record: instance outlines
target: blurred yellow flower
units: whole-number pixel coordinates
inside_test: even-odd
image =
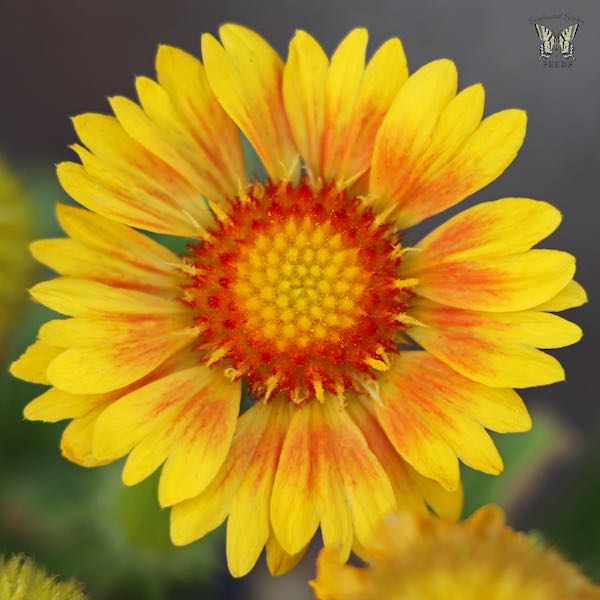
[[[31,238],[32,217],[25,191],[18,179],[10,170],[7,164],[0,158],[0,277],[2,282],[0,286],[0,344],[4,341],[8,331],[14,323],[15,316],[26,297],[26,289],[30,281],[32,263],[30,254],[28,250],[28,244]]]
[[[176,544],[189,544],[227,520],[227,555],[230,571],[238,577],[250,571],[265,546],[270,570],[278,574],[293,567],[320,526],[325,545],[339,547],[345,555],[369,538],[382,516],[399,505],[456,517],[461,505],[459,461],[488,473],[500,473],[503,463],[485,428],[501,432],[528,430],[531,419],[514,389],[563,380],[564,373],[556,359],[536,349],[569,345],[580,339],[579,327],[549,312],[583,304],[586,293],[573,280],[575,261],[568,253],[531,248],[559,226],[560,212],[542,201],[508,198],[481,204],[453,217],[411,248],[404,245],[398,232],[452,206],[498,177],[515,157],[524,139],[526,118],[522,110],[504,110],[482,120],[484,93],[480,84],[457,93],[457,71],[451,60],[434,60],[409,77],[402,45],[396,37],[383,44],[365,65],[366,29],[351,30],[329,60],[315,39],[300,30],[291,41],[286,64],[263,38],[242,26],[227,24],[220,29],[221,43],[209,35],[202,36],[203,63],[181,50],[161,45],[156,60],[157,80],[137,77],[138,104],[120,96],[109,99],[114,115],[84,114],[73,119],[81,144],[73,147],[82,163],[60,163],[57,174],[64,189],[87,210],[60,205],[57,216],[68,238],[37,241],[32,247],[35,258],[61,275],[30,290],[35,300],[71,318],[46,322],[37,340],[11,368],[16,377],[54,386],[26,407],[27,419],[50,421],[73,419],[62,436],[62,454],[81,465],[96,466],[127,456],[122,480],[132,486],[162,466],[158,501],[171,510],[171,537]],[[269,174],[266,182],[248,181],[240,130],[254,148]],[[179,257],[137,229],[191,238],[189,253]],[[243,382],[256,400],[247,411],[239,410]],[[422,350],[399,349],[415,341]]]
[[[0,556],[0,600],[85,600],[86,597],[78,583],[73,581],[58,582],[43,569],[35,564],[32,560],[21,555],[16,555],[7,560]]]
[[[461,524],[411,512],[399,512],[388,517],[362,554],[368,565],[360,568],[344,564],[334,549],[325,547],[319,555],[316,580],[310,582],[319,600],[600,600],[600,587],[593,584],[573,565],[567,562],[556,552],[505,526],[503,512],[497,507],[487,505]]]

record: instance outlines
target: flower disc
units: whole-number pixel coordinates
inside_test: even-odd
[[[359,200],[329,187],[314,192],[307,185],[268,185],[264,187],[255,185],[247,198],[231,201],[231,208],[217,228],[209,232],[209,238],[194,249],[195,258],[190,262],[192,281],[184,297],[197,313],[196,321],[202,331],[199,346],[210,353],[211,364],[221,360],[231,363],[231,376],[247,375],[255,391],[269,398],[275,392],[282,392],[299,403],[314,396],[322,399],[325,389],[340,395],[374,370],[386,370],[388,354],[396,351],[397,335],[402,327],[397,318],[406,306],[408,294],[398,283],[399,251],[390,227],[376,223],[371,210],[362,206]]]

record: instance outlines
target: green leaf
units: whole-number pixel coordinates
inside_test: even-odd
[[[465,496],[463,513],[466,517],[485,504],[492,503],[498,504],[508,510],[527,494],[539,479],[540,472],[559,456],[567,451],[568,437],[566,430],[558,419],[547,413],[537,413],[532,416],[533,427],[530,432],[511,434],[494,435],[494,440],[503,459],[505,467],[503,473],[497,476],[489,475],[466,468],[463,473],[463,481]]]

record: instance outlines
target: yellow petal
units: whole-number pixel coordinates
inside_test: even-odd
[[[283,96],[287,115],[294,140],[310,176],[314,180],[320,175],[323,137],[325,118],[325,90],[329,61],[317,41],[304,31],[298,30],[290,43],[288,59],[283,72]]]
[[[63,352],[62,348],[55,347],[50,345],[44,341],[38,340],[28,347],[24,353],[15,361],[11,364],[10,369],[11,374],[19,378],[32,383],[45,384],[50,384],[49,380],[47,376],[47,369],[50,364],[59,354]]]
[[[115,222],[88,211],[64,205],[58,205],[57,212],[60,223],[72,239],[38,240],[31,245],[32,253],[37,260],[62,274],[91,279],[119,287],[154,293],[158,292],[169,295],[181,295],[181,278],[175,266],[180,262],[176,255],[148,237],[124,225]]]
[[[98,395],[70,394],[54,388],[51,388],[28,403],[24,410],[24,415],[26,419],[34,421],[56,422],[65,419],[76,419],[84,416],[95,408],[100,405],[106,404],[109,398],[105,395]]]
[[[186,159],[181,150],[175,147],[153,121],[149,117],[138,104],[122,96],[109,98],[111,107],[120,124],[128,135],[151,153],[159,158],[172,169],[177,172],[199,189],[203,188],[203,182],[198,173]]]
[[[446,106],[441,113],[432,136],[430,145],[422,159],[422,165],[426,167],[426,172],[434,172],[445,164],[447,160],[451,158],[464,142],[472,135],[479,125],[483,116],[485,92],[482,84],[475,84],[460,91]]]
[[[370,165],[377,133],[395,97],[407,78],[408,70],[402,44],[398,38],[392,38],[384,43],[375,53],[365,68],[363,77],[340,156],[332,158],[332,169],[340,182],[351,180],[361,173],[367,171]]]
[[[127,457],[122,473],[122,480],[125,485],[131,486],[136,485],[151,475],[166,461],[172,449],[179,440],[180,433],[172,419],[166,423],[161,422],[133,448]]]
[[[61,438],[61,451],[63,456],[72,462],[85,467],[94,467],[103,465],[112,461],[108,460],[97,459],[92,452],[92,445],[94,428],[98,418],[104,409],[103,405],[93,410],[83,417],[72,420],[65,429]]]
[[[415,398],[419,403],[419,408],[423,413],[423,419],[427,419],[452,449],[463,463],[472,468],[490,474],[497,475],[503,471],[503,462],[494,444],[489,435],[479,423],[460,407],[446,400],[442,394],[436,397],[430,389],[428,394]],[[420,377],[414,382],[423,389],[426,385]]]
[[[271,533],[270,516],[270,504],[272,488],[281,450],[290,418],[290,405],[285,402],[275,402],[270,405],[271,413],[268,425],[259,445],[255,449],[243,479],[234,496],[227,524],[226,546],[228,567],[233,577],[240,577],[246,574],[253,568]]]
[[[190,333],[185,321],[168,318],[138,321],[107,321],[91,319],[71,319],[52,322],[56,329],[65,331],[74,338],[74,347],[70,347],[52,362],[48,368],[48,378],[56,387],[71,393],[91,394],[106,393],[126,386],[142,378],[183,348],[190,346],[194,338]],[[77,341],[76,334],[78,330],[82,331],[81,341]]]
[[[221,107],[209,86],[204,68],[198,59],[183,51],[166,45],[160,45],[156,59],[156,66],[158,81],[168,94],[188,132],[197,145],[198,151],[213,171],[215,183],[220,187],[222,197],[237,195],[239,187],[246,184],[246,172],[239,132],[234,124]]]
[[[429,507],[440,517],[454,521],[458,520],[461,514],[463,506],[463,490],[462,485],[459,485],[456,490],[450,491],[445,489],[437,482],[421,475],[413,470],[411,475],[421,490]]]
[[[420,281],[414,290],[418,295],[440,303],[459,308],[494,312],[517,311],[529,309],[555,296],[572,278],[575,272],[575,258],[568,253],[552,250],[533,249],[525,252],[504,257],[465,260],[443,263],[415,273]]]
[[[398,375],[398,369],[401,364],[396,360],[396,367],[385,374],[379,382],[381,402],[374,404],[379,422],[397,451],[419,473],[438,482],[448,490],[456,490],[459,484],[459,472],[456,454],[428,419],[424,411],[420,409],[418,399],[415,395],[419,393],[413,382]],[[400,355],[401,359],[407,353],[405,352]]]
[[[329,438],[329,453],[323,456],[323,460],[329,460],[338,469],[352,517],[352,524],[356,537],[362,544],[366,544],[383,517],[395,507],[395,497],[389,480],[382,467],[368,447],[363,436],[346,411],[330,398],[330,401],[318,406],[321,413],[326,434]],[[323,505],[321,511],[325,510]]]
[[[168,275],[158,269],[148,270],[137,265],[131,260],[116,258],[107,253],[87,247],[75,240],[66,238],[38,240],[31,244],[31,251],[36,260],[62,275],[86,278],[119,287],[153,293],[169,293],[173,295],[179,291],[177,274],[173,273]]]
[[[385,118],[377,135],[373,155],[370,179],[370,193],[374,196],[372,200],[376,211],[385,211],[388,207],[402,205],[403,193],[407,188],[414,170],[428,146],[441,113],[444,108],[456,94],[457,74],[454,64],[450,60],[443,59],[429,63],[410,76],[398,93]]]
[[[189,129],[168,94],[157,82],[145,77],[136,77],[136,89],[145,117],[135,104],[123,99],[112,99],[111,103],[115,107],[115,111],[125,130],[144,146],[162,159],[173,168],[181,172],[206,196],[212,200],[219,202],[225,197],[235,195],[237,190],[234,186],[243,179],[244,170],[232,181],[223,180],[219,175],[219,165],[214,162],[212,154],[205,150],[207,144],[214,144],[214,152],[223,143],[221,139],[207,140],[203,144],[199,143],[203,133],[208,136],[208,132],[196,132]],[[191,178],[187,170],[187,164],[193,169],[194,174]]]
[[[177,432],[173,437],[173,442],[169,456],[163,468],[159,485],[159,499],[162,505],[171,505],[186,498],[199,494],[210,482],[221,466],[229,449],[237,418],[241,393],[240,385],[229,382],[221,373],[211,371],[206,367],[200,366],[182,370],[159,379],[124,396],[110,406],[100,418],[96,426],[94,438],[94,454],[100,458],[115,458],[128,452],[158,427],[175,427]]]
[[[212,216],[203,199],[203,191],[181,173],[137,142],[125,132],[115,117],[96,114],[85,114],[74,118],[73,122],[78,135],[87,148],[77,145],[72,146],[82,161],[83,166],[72,163],[62,163],[58,166],[57,173],[64,188],[78,202],[98,213],[116,220],[139,228],[179,235],[197,235],[200,226],[206,226],[212,223]]]
[[[416,245],[420,252],[409,252],[403,259],[402,268],[403,275],[418,277],[421,272],[441,264],[467,260],[507,256],[524,252],[552,233],[559,226],[561,219],[560,212],[548,203],[524,198],[505,198],[495,201],[481,203],[462,212],[448,220],[428,235]]]
[[[318,500],[321,534],[324,546],[335,548],[346,561],[350,553],[354,536],[354,530],[345,481],[338,463],[339,458],[338,439],[330,433],[329,428],[324,423],[318,425],[313,434],[313,441],[316,467]],[[325,419],[315,410],[317,424]],[[319,437],[318,430],[322,428],[322,433]]]
[[[433,162],[427,169],[415,169],[414,182],[397,198],[395,223],[398,228],[405,228],[413,225],[456,204],[485,186],[501,175],[514,159],[524,140],[526,125],[526,115],[524,111],[511,109],[498,112],[484,119],[475,131],[455,152],[452,156],[437,163]]]
[[[310,405],[299,409],[293,417],[290,424],[282,450],[272,492],[271,505],[271,520],[275,534],[283,548],[290,554],[295,554],[305,547],[315,534],[319,523],[319,512],[317,498],[316,466],[314,455],[317,450],[313,446],[314,415]]]
[[[409,335],[426,350],[466,377],[492,387],[514,387],[519,388],[550,384],[564,379],[564,371],[556,359],[532,347],[533,337],[529,338],[527,322],[532,322],[529,313],[518,313],[497,317],[498,313],[486,313],[452,308],[420,299],[412,314],[428,326],[409,329]],[[543,319],[536,320],[537,325],[543,320],[545,330],[536,331],[535,336],[549,340],[552,338],[552,328],[556,327],[557,339],[563,338],[563,342],[576,339],[578,331],[569,322]]]
[[[409,509],[418,512],[425,512],[426,508],[423,494],[415,481],[412,468],[398,453],[382,428],[375,413],[371,400],[360,396],[352,396],[347,405],[346,410],[363,434],[370,448],[384,469],[394,490],[397,506]]]
[[[71,277],[60,277],[39,283],[30,290],[32,297],[37,301],[51,309],[70,316],[132,320],[138,319],[142,320],[148,315],[161,318],[171,315],[175,318],[186,313],[180,302],[132,290],[124,290],[93,281]]]
[[[216,475],[227,456],[235,430],[242,392],[240,381],[232,383],[221,373],[202,366],[188,372],[189,381],[187,392],[183,391],[178,399],[177,419],[180,423],[179,435],[161,473],[158,489],[158,498],[161,506],[169,506],[200,494]]]
[[[272,532],[266,544],[266,560],[269,571],[271,575],[276,576],[282,575],[293,569],[304,556],[306,548],[293,555],[288,554],[281,546]]]
[[[284,108],[282,92],[282,80],[283,64],[279,56],[264,39],[249,29],[235,24],[225,24],[219,30],[223,47],[212,36],[205,34],[202,38],[202,53],[209,83],[221,105],[246,136],[257,152],[269,174],[275,180],[294,180],[297,174],[297,155]]]
[[[275,534],[286,552],[293,554],[301,550],[311,538],[320,520],[324,545],[336,548],[342,557],[347,558],[355,535],[364,542],[384,515],[395,506],[394,492],[385,472],[367,445],[364,437],[348,415],[333,398],[328,397],[324,404],[310,403],[299,410],[294,417],[285,443],[273,490],[271,518]],[[286,505],[288,520],[285,514]]]
[[[332,57],[326,84],[326,107],[325,126],[323,144],[323,158],[322,174],[327,181],[337,177],[336,169],[339,165],[339,161],[344,153],[348,130],[351,124],[357,97],[359,93],[364,72],[366,47],[368,40],[368,31],[363,28],[356,28],[349,33],[339,45]]]
[[[239,418],[237,428],[227,457],[220,470],[205,490],[197,496],[174,505],[171,511],[171,521],[170,532],[173,543],[178,546],[188,544],[202,537],[207,533],[220,525],[228,515],[235,494],[246,472],[248,464],[266,432],[271,416],[270,405],[256,404]]]
[[[536,310],[545,311],[551,311],[556,312],[580,306],[584,304],[588,301],[587,294],[584,288],[578,283],[572,280],[553,297],[541,304],[535,307]]]

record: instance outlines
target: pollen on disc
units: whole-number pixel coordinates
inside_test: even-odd
[[[254,391],[264,397],[283,393],[296,402],[309,400],[327,391],[336,394],[355,387],[357,378],[368,377],[383,355],[396,351],[397,334],[403,328],[396,317],[405,310],[409,292],[397,287],[399,259],[395,250],[397,242],[388,226],[375,224],[371,211],[363,207],[358,200],[328,187],[315,192],[306,185],[270,185],[256,185],[245,198],[232,200],[229,212],[210,233],[210,239],[195,246],[191,283],[186,289],[185,299],[194,309],[201,334],[197,348],[248,379]]]

